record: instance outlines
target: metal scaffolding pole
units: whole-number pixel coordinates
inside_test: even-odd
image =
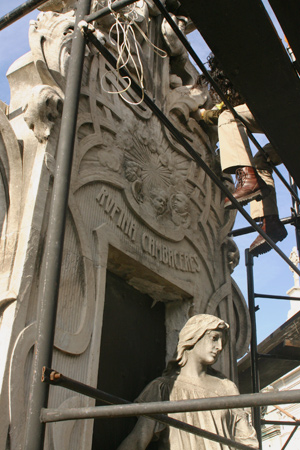
[[[47,405],[48,385],[41,383],[42,366],[51,364],[56,315],[59,283],[67,208],[76,128],[77,116],[85,47],[85,40],[78,26],[79,21],[83,19],[90,9],[91,0],[79,0],[72,43],[71,56],[68,71],[64,105],[60,132],[56,156],[56,170],[54,180],[46,242],[44,251],[41,276],[39,286],[37,321],[37,331],[33,365],[33,376],[29,400],[24,449],[29,450],[39,450],[43,448],[44,432],[44,425],[40,420],[41,409]]]
[[[123,8],[132,4],[138,0],[118,0],[120,1],[116,1],[109,6],[111,7],[104,7],[100,10],[86,16],[85,16],[84,20],[88,23],[93,22],[91,21],[97,20],[109,14],[113,11],[118,11]]]
[[[281,450],[285,450],[291,440],[296,432],[298,427],[296,426],[295,426],[287,440],[283,446]]]
[[[254,291],[253,264],[253,256],[249,253],[249,249],[245,249],[245,261],[247,269],[248,295],[248,303],[250,316],[251,326],[251,341],[250,345],[251,353],[251,364],[252,386],[254,393],[258,393],[260,389],[259,382],[258,362],[257,341],[256,318],[255,316],[256,310],[255,306]],[[257,436],[259,443],[261,449],[262,447],[261,420],[260,407],[256,406],[252,409],[253,413],[253,424],[256,430]]]
[[[254,297],[256,298],[275,299],[281,300],[285,300],[292,301],[290,300],[296,301],[300,300],[300,297],[283,296],[279,295],[263,294],[258,293],[254,293]]]
[[[299,207],[300,205],[298,200],[292,195],[292,200],[293,206],[292,211],[292,215],[294,219],[295,231],[296,242],[297,244],[298,255],[300,255],[300,226],[299,211]],[[290,184],[293,191],[298,197],[298,189],[296,184],[293,179],[290,175]]]
[[[288,189],[295,201],[300,202],[296,191],[292,189],[292,188],[269,158],[265,151],[251,132],[248,126],[242,117],[241,118],[234,108],[230,103],[227,98],[213,78],[211,77],[209,72],[196,53],[190,44],[185,36],[178,27],[170,15],[165,7],[160,0],[152,0],[155,4],[167,21],[177,36],[196,63],[208,81],[217,93],[228,109],[232,112],[233,116],[237,119],[244,125],[247,130],[248,136],[249,138],[259,151],[263,155],[279,178],[286,188]]]
[[[126,417],[142,415],[162,414],[167,414],[181,412],[187,412],[204,411],[262,406],[278,404],[295,403],[300,403],[300,390],[290,390],[288,391],[259,393],[207,398],[172,401],[163,401],[104,406],[88,407],[66,409],[56,408],[43,409],[41,413],[41,420],[47,422],[55,422],[69,420],[80,419],[116,417]]]
[[[40,412],[44,422],[92,417],[119,417],[137,414],[133,409],[128,415],[129,407],[136,407],[141,405],[112,406],[97,408],[80,408],[72,410],[56,410],[44,409],[47,403],[48,391],[48,385],[40,383],[40,377],[42,366],[51,364],[60,273],[68,198],[72,164],[73,151],[84,54],[85,40],[76,24],[83,19],[91,21],[97,19],[92,15],[87,16],[90,9],[91,0],[79,0],[69,68],[68,73],[64,108],[56,158],[56,167],[50,211],[50,216],[40,281],[37,326],[37,337],[33,365],[33,380],[30,395],[24,450],[39,450],[43,449],[44,424],[40,420]],[[293,265],[270,239],[256,224],[238,203],[227,189],[186,141],[181,137],[179,141],[213,180],[226,194],[232,201],[240,212],[290,266],[300,275],[299,269]],[[184,407],[191,411],[209,409],[218,409],[240,407],[245,402],[244,406],[272,404],[270,399],[266,400],[266,396],[270,397],[275,394],[257,394],[255,400],[249,396],[249,400],[242,396],[237,396],[240,400],[238,407],[234,397],[221,397],[219,406],[211,398],[205,408],[205,403],[197,405],[197,410],[188,400],[189,405]],[[45,0],[29,0],[11,12],[0,18],[0,31],[47,1]],[[288,391],[293,396],[288,396],[282,393],[271,401],[278,403],[294,403],[300,401],[300,391]],[[132,0],[122,0],[114,4],[114,9],[119,9],[132,3]],[[144,415],[148,405],[151,411],[159,406],[158,402],[154,404],[143,404],[141,409],[145,412],[139,413]],[[160,111],[160,118],[167,128],[175,135],[166,119]],[[145,95],[146,104],[151,108],[158,109],[152,101]],[[180,402],[164,402],[164,407],[158,411],[173,412],[163,408],[169,408],[171,403]],[[97,13],[97,17],[104,16],[110,12],[103,10]],[[297,192],[292,197],[298,202]],[[247,258],[253,262],[252,256],[248,254]],[[103,54],[109,54],[103,46]],[[255,304],[253,303],[254,318],[255,323]],[[236,448],[249,448],[241,445]],[[96,45],[93,37],[89,38]],[[253,270],[252,272],[252,288],[253,286]],[[257,347],[255,352],[257,360]],[[53,419],[55,415],[60,418]],[[260,389],[258,384],[255,389]],[[178,406],[174,405],[175,411]],[[260,399],[260,395],[265,397]],[[123,409],[128,407],[128,411]]]
[[[64,376],[64,375],[48,368],[43,368],[43,374],[42,381],[53,385],[63,387],[109,404],[115,404],[120,405],[127,404],[131,404],[131,402],[105,392]],[[249,446],[245,445],[196,427],[185,422],[180,421],[176,419],[163,414],[156,414],[154,415],[149,415],[143,416],[153,420],[180,429],[184,431],[213,441],[222,443],[227,446],[236,448],[242,450],[250,450]]]
[[[300,277],[300,271],[260,227],[257,224],[243,208],[228,189],[204,161],[200,155],[190,145],[183,136],[162,112],[145,92],[143,93],[141,88],[133,79],[124,67],[123,67],[118,69],[122,76],[128,77],[131,81],[131,87],[136,94],[141,98],[143,98],[145,103],[166,127],[173,135],[177,140],[207,174],[212,180],[226,195],[231,201],[236,208],[252,226]],[[93,44],[112,66],[114,69],[117,66],[116,59],[109,51],[95,36],[88,28],[85,28],[85,33],[88,40]]]
[[[236,229],[231,231],[228,235],[230,237],[235,237],[243,235],[248,234],[255,232],[255,230],[251,227],[244,227],[242,228]],[[280,219],[283,224],[285,225],[290,224],[295,225],[295,223],[298,218],[299,221],[300,217],[296,216],[298,217],[291,216],[293,217],[289,217]]]
[[[6,14],[0,18],[0,31],[7,27],[21,18],[28,14],[35,9],[48,1],[49,0],[27,0],[29,1],[25,2],[10,12]]]
[[[266,425],[275,425],[290,426],[294,426],[295,428],[295,425],[300,426],[300,421],[298,420],[293,422],[289,421],[270,420],[268,420],[262,419],[261,422],[261,424]]]

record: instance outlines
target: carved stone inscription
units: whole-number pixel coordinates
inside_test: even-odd
[[[89,385],[96,386],[104,311],[107,270],[115,273],[140,292],[148,294],[155,302],[164,302],[168,357],[173,354],[178,332],[190,315],[200,313],[214,314],[230,323],[232,336],[230,350],[224,350],[219,369],[232,377],[236,374],[235,361],[247,351],[250,333],[247,307],[230,274],[238,261],[236,245],[227,237],[234,220],[234,211],[224,211],[222,193],[144,103],[137,104],[138,99],[131,89],[123,92],[127,82],[119,78],[102,55],[87,46],[85,56],[79,106],[58,304],[58,319],[56,323],[53,364],[67,376],[73,377]],[[52,186],[56,181],[56,154],[75,17],[73,9],[76,0],[47,1],[37,21],[31,22],[29,35],[31,51],[12,66],[8,73],[12,91],[9,109],[10,123],[4,113],[0,114],[0,161],[3,182],[0,186],[3,213],[0,212],[2,268],[0,334],[3,379],[1,397],[0,448],[24,448],[23,438],[31,379],[33,348],[36,337],[37,304],[42,250],[49,218],[49,206]],[[193,87],[199,75],[173,32],[163,20],[150,0],[134,4],[143,12],[133,15],[143,33],[130,49],[135,63],[138,47],[144,64],[144,84],[150,96],[216,174],[221,176],[219,162],[214,152],[215,132],[210,134],[195,121],[193,114],[200,108],[213,106],[208,91]],[[73,449],[91,450],[93,429],[91,421],[71,421],[47,426],[44,450]],[[91,406],[92,400],[51,388],[49,399],[51,407],[70,408],[80,406]],[[93,24],[99,30],[108,50],[118,57],[115,27],[109,32],[115,20],[112,14]],[[163,59],[149,42],[169,53]],[[93,2],[93,8],[101,9],[108,1]],[[185,28],[186,20],[177,18],[180,27]],[[17,375],[26,381],[20,384]],[[127,69],[133,73],[133,63]]]
[[[185,272],[195,273],[200,271],[200,264],[199,259],[196,253],[186,252],[175,248],[170,244],[168,245],[149,231],[143,231],[127,208],[117,199],[115,193],[107,186],[102,185],[99,193],[96,198],[98,204],[110,219],[122,232],[132,242],[136,243],[139,247],[139,251],[149,256],[153,259],[173,269]]]
[[[156,259],[160,262],[172,268],[186,272],[200,272],[200,267],[199,260],[196,254],[192,254],[179,251],[173,250],[169,247],[165,245],[159,240],[155,238],[149,233],[145,232],[142,236],[142,248],[143,252],[151,256]]]
[[[136,241],[137,222],[130,218],[129,214],[118,204],[113,194],[109,192],[107,188],[103,186],[98,195],[96,199],[100,206],[104,208],[105,213],[109,215],[109,216],[120,230],[133,241]]]

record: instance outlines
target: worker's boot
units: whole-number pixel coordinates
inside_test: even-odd
[[[262,218],[262,223],[261,227],[264,232],[271,238],[274,243],[281,241],[287,236],[287,232],[284,226],[277,215],[270,215]],[[259,234],[255,241],[251,245],[249,251],[253,256],[257,256],[261,254],[265,253],[271,250],[271,247],[263,237]]]
[[[255,169],[251,166],[240,168],[236,170],[236,187],[234,193],[232,194],[237,201],[242,205],[244,205],[253,200],[260,200],[268,194],[270,189],[268,186],[257,173]],[[230,209],[236,208],[228,197],[226,197],[224,203],[224,207]]]

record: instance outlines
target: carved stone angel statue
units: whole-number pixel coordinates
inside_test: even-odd
[[[222,320],[214,316],[206,314],[198,314],[189,319],[179,334],[179,340],[174,358],[170,360],[162,376],[151,382],[138,397],[136,402],[146,402],[205,398],[229,395],[235,395],[239,393],[235,384],[219,372],[211,368],[218,358],[227,340],[229,325]],[[229,449],[230,447],[224,445],[166,425],[144,417],[140,417],[134,429],[121,444],[117,450],[144,450],[152,440],[159,440],[158,448],[164,450],[214,450]],[[169,416],[192,425],[257,449],[258,443],[254,428],[249,424],[246,412],[242,409],[218,410],[169,414]]]

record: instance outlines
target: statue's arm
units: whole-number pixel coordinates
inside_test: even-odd
[[[145,450],[152,439],[154,435],[154,433],[156,422],[153,420],[142,417],[140,417],[137,423],[131,433],[125,439],[120,445],[117,450]]]
[[[259,449],[259,445],[254,427],[250,424],[248,415],[243,408],[237,408],[232,410],[235,416],[233,428],[233,433],[235,441],[243,444],[255,449]],[[227,395],[239,395],[239,391],[237,387],[232,381],[226,380],[226,387]]]
[[[117,450],[145,450],[154,437],[158,439],[160,434],[165,428],[166,426],[154,420],[149,419],[145,417],[140,417],[132,431],[120,445]],[[169,395],[168,384],[163,377],[159,377],[148,384],[136,401],[139,402],[151,402],[169,399]]]

